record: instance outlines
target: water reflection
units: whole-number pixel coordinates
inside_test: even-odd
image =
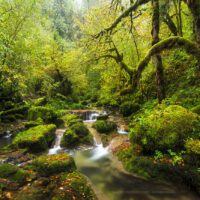
[[[177,190],[173,187],[168,185],[151,182],[145,180],[131,175],[119,170],[114,166],[113,166],[108,154],[98,159],[93,159],[95,151],[91,149],[84,151],[79,151],[75,152],[74,156],[76,164],[79,170],[89,178],[100,200],[151,200],[170,200],[174,199],[183,200],[196,200],[197,198],[192,196],[191,194],[186,191],[182,190]]]

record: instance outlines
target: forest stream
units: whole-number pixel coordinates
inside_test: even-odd
[[[69,149],[65,150],[60,147],[61,138],[65,130],[66,129],[56,129],[56,137],[54,146],[49,150],[49,154],[54,154],[58,153],[62,151],[66,151],[73,156],[78,169],[88,178],[99,200],[160,200],[158,199],[167,200],[175,199],[178,200],[196,200],[197,198],[192,192],[188,191],[185,187],[181,186],[175,186],[171,184],[152,182],[154,181],[149,181],[135,175],[130,174],[124,170],[122,164],[112,155],[111,150],[115,143],[119,142],[115,137],[107,147],[103,147],[100,136],[95,129],[92,128],[92,123],[95,122],[97,114],[96,112],[91,112],[84,116],[84,122],[90,131],[94,138],[94,146],[90,147],[84,147],[84,146],[74,150]],[[118,128],[118,132],[120,140],[124,139],[125,141],[127,138],[127,133],[125,130]],[[113,117],[115,120],[121,122],[120,117]]]

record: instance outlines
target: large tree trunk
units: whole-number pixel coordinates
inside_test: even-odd
[[[165,89],[164,76],[162,60],[161,56],[159,53],[154,55],[153,54],[152,59],[153,63],[156,69],[156,73],[157,91],[157,95],[159,103],[163,102],[162,101],[165,97]],[[152,18],[152,46],[159,42],[159,31],[160,27],[159,16],[160,18],[159,9],[159,0],[152,0],[153,15]]]
[[[193,16],[194,31],[195,35],[196,41],[197,42],[199,47],[200,47],[200,0],[184,0],[185,4],[186,2]]]

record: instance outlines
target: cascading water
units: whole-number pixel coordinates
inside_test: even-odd
[[[88,111],[90,112],[86,112],[84,116],[84,122],[95,122],[96,121],[98,116],[107,114],[107,112],[105,111],[100,111],[102,112],[98,111],[100,112],[96,111],[91,112],[93,111]]]
[[[62,150],[62,149],[60,145],[61,144],[61,140],[65,131],[65,129],[57,129],[55,134],[56,136],[55,143],[53,147],[54,148],[49,149],[49,150],[48,154],[52,155],[50,154],[56,154],[60,151]]]
[[[119,128],[118,126],[117,130],[118,134],[127,135],[129,133],[123,128]]]
[[[102,158],[109,154],[109,147],[106,147],[104,148],[102,143],[99,144],[97,143],[95,137],[94,139],[94,143],[95,147],[92,151],[92,156],[89,158],[92,160],[97,160]]]

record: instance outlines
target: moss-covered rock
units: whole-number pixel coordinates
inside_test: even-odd
[[[63,188],[64,189],[56,191],[57,194],[53,197],[53,200],[67,200],[71,199],[86,200],[95,200],[97,199],[90,185],[85,177],[80,173],[76,171],[75,172],[67,174],[62,174],[60,178],[61,180],[61,184]]]
[[[26,182],[30,177],[31,176],[29,172],[19,168],[18,166],[10,164],[1,164],[0,167],[0,178],[8,179],[10,181],[16,182],[20,184],[22,184]]]
[[[29,151],[34,152],[39,152],[43,150],[46,150],[51,144],[54,139],[54,134],[56,127],[55,125],[51,124],[49,125],[40,125],[29,129],[23,132],[18,133],[16,137],[14,139],[12,144],[17,147],[22,148],[27,148]]]
[[[54,123],[57,119],[57,115],[55,111],[51,108],[39,106],[33,106],[29,109],[28,114],[28,120],[33,121],[38,120],[36,119],[40,118],[46,123]]]
[[[97,120],[93,125],[94,128],[100,133],[109,133],[117,129],[117,125],[113,122],[104,120]]]
[[[183,149],[186,138],[196,138],[200,130],[200,121],[198,115],[180,106],[174,105],[168,107],[164,106],[161,106],[153,110],[151,114],[146,117],[141,119],[137,121],[131,129],[130,137],[131,143],[136,143],[142,146],[145,152],[153,152],[156,150],[166,151],[168,149],[176,150],[179,149]]]
[[[140,109],[140,105],[136,103],[129,101],[127,102],[123,102],[120,106],[120,111],[123,115],[124,116],[129,116],[134,113],[138,111]]]
[[[74,124],[66,130],[61,141],[61,146],[69,148],[79,146],[77,145],[84,144],[91,144],[93,143],[93,139],[89,131],[86,126],[82,123],[78,122],[79,123]]]
[[[73,124],[70,128],[74,131],[76,135],[81,137],[86,136],[89,134],[89,130],[88,129],[82,122],[78,122],[78,123]]]
[[[61,146],[64,147],[70,148],[71,147],[76,147],[74,146],[78,145],[79,141],[79,137],[70,129],[68,129],[68,131],[67,129],[63,135],[61,142]]]
[[[55,174],[57,174],[63,172],[71,172],[76,169],[75,163],[72,157],[65,153],[61,154],[42,156],[41,156],[35,159],[32,163],[33,169],[37,171],[40,175],[45,176],[49,176]]]

